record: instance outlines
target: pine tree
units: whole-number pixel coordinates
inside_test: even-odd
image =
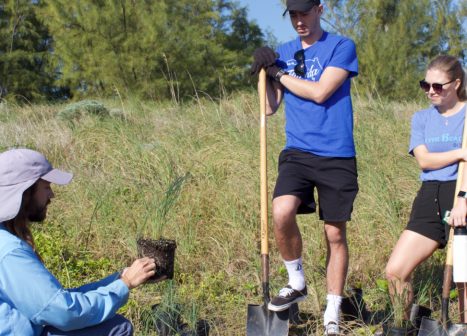
[[[400,99],[414,98],[423,94],[418,86],[418,81],[424,78],[426,65],[439,54],[450,54],[460,58],[464,57],[463,46],[463,31],[453,0],[434,1],[430,0],[400,0],[396,1],[384,0],[367,1],[365,5],[368,9],[360,22],[357,34],[351,36],[356,40],[361,75],[356,82],[364,86],[371,92],[377,92],[384,96]]]
[[[463,23],[467,22],[467,1],[463,1],[459,4],[461,4],[461,6],[458,12],[458,20]],[[463,55],[462,59],[464,67],[466,67],[467,65],[467,40],[463,38],[462,45]]]
[[[266,43],[275,44],[255,23],[248,20],[246,10],[231,0],[81,0],[76,2],[67,0],[0,0],[0,98],[8,100],[35,100],[65,97],[79,99],[85,96],[113,97],[117,93],[127,97],[156,100],[169,99],[179,102],[186,97],[205,95],[214,97],[253,85],[254,80],[248,73],[254,50]],[[452,0],[324,0],[325,14],[322,19],[324,29],[333,33],[348,36],[356,43],[360,72],[353,87],[383,96],[401,99],[417,97],[422,94],[416,82],[423,77],[427,63],[439,54],[444,53],[456,56],[466,64],[466,39],[467,3]]]
[[[48,58],[50,54],[50,46],[49,42],[51,38],[44,23],[36,16],[36,9],[40,6],[40,2],[27,0],[0,0],[0,98],[9,101],[15,100],[19,101],[52,98],[60,94],[60,90],[54,87],[55,74],[49,67]]]
[[[54,38],[54,62],[59,65],[63,75],[57,82],[62,85],[69,85],[73,90],[78,98],[84,95],[89,91],[101,96],[108,96],[115,94],[114,85],[122,90],[130,91],[131,87],[134,68],[131,61],[137,48],[136,32],[138,28],[137,14],[130,1],[121,0],[85,1],[76,2],[72,1],[48,0],[47,5],[41,12],[41,16],[49,23],[50,30]]]
[[[464,58],[463,41],[466,39],[462,27],[462,20],[463,22],[462,14],[457,5],[451,0],[439,0],[433,2],[432,11],[432,16],[434,20],[434,23],[432,27],[433,45],[433,54],[448,54],[460,58]]]
[[[251,63],[253,51],[263,43],[263,35],[257,26],[247,20],[245,10],[226,0],[165,0],[147,0],[139,2],[128,0],[83,0],[75,3],[65,0],[46,0],[47,7],[40,13],[49,23],[54,39],[55,64],[60,64],[63,75],[59,83],[73,88],[77,98],[90,94],[113,96],[117,87],[122,95],[146,99],[162,99],[169,98],[178,101],[187,95],[193,95],[193,87],[216,97],[226,89],[233,90],[248,85],[247,66]]]
[[[357,50],[359,59],[360,73],[357,83],[363,84],[372,93],[376,92],[392,98],[400,98],[415,97],[420,92],[418,82],[421,78],[428,57],[430,53],[430,35],[428,29],[430,20],[428,11],[430,0],[405,0],[397,2],[382,0],[373,2],[374,7],[370,7],[367,15],[362,19],[360,33],[357,40]]]

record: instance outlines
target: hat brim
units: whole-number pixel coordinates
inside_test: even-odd
[[[316,4],[314,3],[309,3],[305,4],[297,4],[289,5],[285,11],[284,10],[283,17],[289,11],[295,11],[303,13],[309,12]]]
[[[20,209],[24,191],[33,185],[39,178],[9,186],[0,186],[0,222],[12,219],[16,217]],[[67,173],[53,168],[50,172],[40,177],[41,179],[59,185],[67,185],[72,179],[74,174]]]
[[[38,179],[31,180],[14,185],[8,186],[0,186],[0,205],[1,203],[0,212],[0,222],[12,219],[16,217],[19,211],[21,206],[22,198],[24,191],[34,184]]]
[[[67,173],[56,169],[52,169],[52,170],[40,178],[44,180],[58,185],[64,185],[69,184],[73,177],[73,174]]]

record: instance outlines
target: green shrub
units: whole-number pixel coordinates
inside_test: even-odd
[[[79,102],[68,104],[65,109],[58,113],[58,118],[63,119],[71,120],[72,119],[78,119],[86,115],[110,116],[110,112],[108,108],[102,103],[97,101],[91,100],[84,100]],[[112,114],[119,115],[120,110],[112,110]]]

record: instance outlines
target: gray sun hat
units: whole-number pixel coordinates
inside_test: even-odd
[[[60,185],[65,185],[69,183],[73,177],[73,174],[67,173],[53,168],[45,157],[40,153],[36,151],[27,149],[14,149],[0,153],[0,222],[15,218],[19,211],[21,204],[23,192],[35,183],[39,178],[52,183]]]

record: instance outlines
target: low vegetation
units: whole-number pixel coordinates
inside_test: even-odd
[[[122,269],[136,257],[134,240],[139,234],[149,236],[153,233],[151,223],[159,215],[148,210],[177,179],[185,177],[179,194],[163,228],[162,237],[178,241],[174,282],[143,286],[132,292],[128,304],[119,311],[133,322],[139,335],[150,335],[153,323],[150,307],[167,297],[176,298],[182,306],[182,320],[192,323],[196,317],[210,321],[212,335],[244,335],[247,303],[261,303],[261,277],[259,251],[259,220],[260,214],[259,175],[259,106],[255,93],[238,93],[218,100],[196,99],[187,104],[110,100],[101,102],[110,109],[122,109],[122,118],[103,118],[99,115],[83,114],[80,118],[63,120],[55,117],[66,105],[0,105],[0,151],[16,147],[25,147],[41,151],[55,167],[75,173],[70,186],[54,186],[55,195],[46,222],[34,225],[35,238],[46,265],[66,287],[74,287]],[[348,226],[348,238],[351,257],[347,282],[348,289],[361,281],[366,304],[371,313],[371,325],[345,324],[349,333],[368,335],[380,328],[380,323],[392,314],[385,283],[384,269],[392,249],[408,220],[412,202],[420,183],[418,179],[419,169],[414,158],[407,154],[410,136],[410,119],[414,112],[429,106],[426,101],[398,103],[354,96],[355,130],[360,190],[354,208],[353,219]],[[324,269],[326,254],[323,225],[314,214],[298,218],[304,241],[304,266],[310,290],[308,300],[300,305],[302,324],[291,329],[291,335],[320,335],[326,294]],[[423,302],[435,311],[435,318],[440,314],[440,292],[445,252],[437,251],[414,275],[415,290],[423,295]],[[276,115],[268,118],[268,156],[269,192],[272,196],[277,173],[277,158],[285,143],[283,107]],[[271,282],[273,294],[286,283],[287,279],[271,228]],[[451,317],[456,305],[453,298]]]

